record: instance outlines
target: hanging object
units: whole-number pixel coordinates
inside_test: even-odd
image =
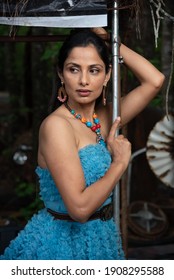
[[[81,27],[94,27],[107,26],[107,5],[105,0],[99,1],[98,0],[92,1],[65,0],[52,0],[32,1],[28,0],[10,1],[6,0],[0,3],[0,24],[22,26],[31,26],[54,27],[64,27],[68,28]]]
[[[152,170],[157,177],[166,185],[170,187],[174,188],[174,116],[170,115],[168,116],[164,116],[163,119],[156,123],[156,124],[150,133],[147,142],[147,149],[146,154],[148,162]]]

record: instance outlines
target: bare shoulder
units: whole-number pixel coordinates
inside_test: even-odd
[[[53,113],[46,118],[45,118],[40,127],[39,134],[40,136],[41,134],[43,138],[45,135],[45,137],[53,135],[60,137],[62,137],[68,134],[72,136],[70,137],[75,137],[71,123],[68,120],[68,119],[61,114],[57,113]]]
[[[39,164],[45,167],[50,160],[51,157],[53,159],[56,154],[59,154],[59,158],[61,158],[61,154],[65,153],[69,150],[74,150],[74,153],[77,149],[77,142],[71,123],[63,115],[56,113],[52,113],[54,114],[49,115],[42,123],[40,127],[39,134],[38,160]]]

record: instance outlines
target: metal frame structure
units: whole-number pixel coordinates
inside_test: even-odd
[[[119,58],[119,18],[118,1],[114,1],[113,5],[112,18],[112,68],[112,80],[113,100],[113,122],[119,114],[120,112],[119,104],[120,92],[120,81],[119,72],[120,72],[118,60]],[[119,228],[120,222],[120,187],[118,182],[114,190],[114,218]]]

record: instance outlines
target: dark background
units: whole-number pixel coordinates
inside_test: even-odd
[[[1,251],[25,224],[30,217],[44,206],[39,198],[39,192],[37,178],[35,174],[37,151],[38,130],[41,122],[48,113],[48,105],[52,92],[56,90],[56,61],[58,51],[62,42],[70,30],[65,28],[49,28],[4,26],[0,25],[0,32],[0,110],[0,232]],[[174,225],[173,221],[174,207],[174,192],[173,187],[166,186],[154,173],[149,166],[145,152],[134,159],[132,165],[130,185],[128,186],[126,174],[121,186],[121,225],[125,250],[129,259],[172,259],[174,255]],[[125,128],[124,132],[132,143],[132,153],[146,147],[148,136],[154,126],[166,113],[166,91],[169,78],[172,56],[172,28],[173,22],[170,18],[166,17],[161,20],[157,48],[155,44],[154,30],[149,1],[129,1],[120,1],[119,22],[120,37],[122,42],[143,55],[165,74],[166,80],[164,87],[159,94],[144,111],[140,114]],[[149,204],[150,210],[154,211],[153,206],[157,207],[165,213],[165,218],[159,226],[159,230],[152,238],[143,230],[140,234],[131,223],[129,215],[135,202],[140,202]],[[121,66],[121,76],[122,96],[137,85],[137,81],[125,66]],[[169,113],[173,113],[174,103],[173,91],[174,86],[173,79],[169,91],[169,102],[168,107]],[[27,157],[26,162],[22,165],[17,164],[13,159],[16,152],[24,153]],[[163,8],[170,14],[174,9],[174,2],[167,0]],[[109,18],[108,25],[111,30],[111,1],[107,1]],[[130,187],[130,199],[127,204],[127,191]],[[47,36],[58,36],[56,42]],[[15,39],[9,42],[5,36]],[[26,36],[19,42],[19,36]],[[39,40],[31,39],[35,37],[43,38]],[[163,230],[159,231],[161,226]]]

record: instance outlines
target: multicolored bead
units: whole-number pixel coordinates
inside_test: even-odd
[[[92,127],[92,123],[89,121],[87,121],[86,124],[87,127],[91,128]]]
[[[85,120],[87,119],[81,116],[81,115],[76,113],[74,109],[71,109],[67,103],[64,103],[65,106],[70,112],[74,117],[78,119],[89,128],[94,132],[95,132],[97,136],[96,138],[96,142],[104,146],[106,146],[106,144],[101,134],[100,127],[101,129],[100,121],[97,117],[97,114],[93,113],[93,119],[94,125],[89,121]]]

